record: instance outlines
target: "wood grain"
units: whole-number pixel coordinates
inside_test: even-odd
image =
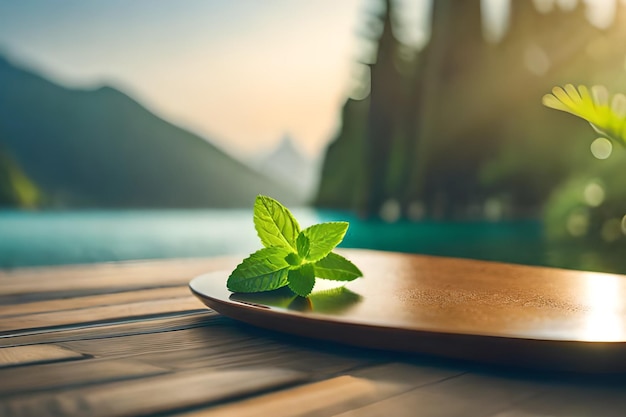
[[[40,313],[7,318],[0,322],[0,334],[15,333],[31,329],[58,327],[66,327],[84,323],[95,323],[107,320],[127,320],[141,317],[192,311],[202,311],[202,306],[192,296],[145,301],[123,304],[91,307],[73,310],[65,310],[48,313]]]
[[[200,312],[183,312],[176,314],[171,314],[164,317],[145,317],[138,321],[131,321],[123,322],[111,321],[97,325],[93,324],[72,328],[38,329],[27,333],[0,335],[0,347],[22,346],[43,343],[55,343],[76,340],[101,339],[138,334],[150,334],[184,329],[210,326],[212,323],[229,320],[208,309]]]
[[[68,416],[123,416],[146,415],[171,411],[223,401],[266,390],[279,388],[305,380],[306,375],[278,369],[252,369],[246,370],[215,372],[200,371],[161,375],[142,379],[140,383],[136,381],[127,381],[110,384],[103,384],[97,387],[81,388],[62,392],[55,395],[45,394],[17,397],[0,402],[0,416],[34,416],[41,417],[61,415]]]
[[[282,391],[211,409],[203,409],[181,415],[186,417],[257,416],[271,416],[275,417],[332,415],[360,408],[383,399],[395,396],[419,387],[440,382],[457,375],[453,372],[430,367],[419,367],[397,363],[393,363],[371,367],[366,367],[342,376]]]
[[[0,397],[5,397],[9,395],[28,393],[47,390],[58,390],[64,388],[141,377],[158,374],[162,374],[167,371],[156,366],[128,360],[93,360],[86,360],[38,365],[31,365],[27,373],[23,367],[0,369]]]
[[[233,320],[227,320],[220,324],[216,324],[209,329],[204,328],[188,329],[161,333],[64,342],[59,343],[68,349],[98,357],[131,357],[135,360],[171,369],[188,370],[203,368],[218,369],[270,366],[307,372],[312,374],[344,372],[353,368],[372,364],[381,360],[382,354],[330,345],[321,345],[307,341],[293,341],[286,343],[270,336],[259,341],[259,332],[251,328],[239,326]],[[303,356],[307,358],[306,362],[302,361]]]
[[[208,349],[212,347],[225,345],[232,347],[251,339],[252,336],[236,332],[229,333],[229,327],[217,324],[209,329],[201,328],[135,335],[97,339],[81,340],[58,343],[61,345],[75,351],[96,356],[106,355],[111,357],[124,356],[131,356],[152,353],[160,353],[185,349]]]
[[[589,385],[576,387],[569,385],[560,385],[547,390],[540,395],[515,403],[508,409],[493,415],[498,417],[513,416],[553,416],[557,417],[576,416],[589,416],[620,417],[624,416],[626,408],[626,385],[612,386],[597,386]]]
[[[85,357],[81,354],[73,351],[56,345],[34,345],[27,346],[0,348],[0,367],[12,365],[21,365],[72,359],[79,359]]]
[[[225,406],[182,414],[187,417],[250,417],[265,416],[280,417],[318,415],[329,415],[342,407],[353,407],[370,402],[376,397],[377,391],[376,386],[367,380],[346,376],[342,376],[312,384],[272,393],[259,398],[255,398]]]
[[[205,272],[226,269],[233,269],[241,259],[233,257],[223,257],[225,258],[161,260],[138,262],[127,262],[71,266],[27,268],[10,271],[0,271],[0,304],[11,304],[28,301],[117,292],[128,290],[186,285],[191,278]]]
[[[541,390],[541,386],[503,378],[468,375],[462,375],[456,378],[447,379],[436,384],[427,385],[381,401],[359,408],[347,411],[337,415],[342,417],[357,416],[362,417],[388,415],[399,416],[414,416],[417,409],[420,416],[489,416],[509,409],[518,402],[535,397]]]
[[[241,343],[233,344],[226,344],[205,349],[201,348],[148,354],[135,357],[136,360],[160,366],[170,366],[174,369],[181,370],[186,370],[202,368],[211,369],[227,369],[266,366],[273,366],[277,368],[306,372],[313,378],[322,377],[326,375],[343,373],[359,367],[373,365],[384,360],[374,355],[368,354],[341,355],[316,349],[306,349],[287,344],[280,344],[267,341],[260,343],[256,338]]]
[[[47,313],[85,308],[91,308],[101,306],[106,306],[161,299],[185,297],[189,295],[189,291],[186,285],[182,286],[163,288],[159,288],[135,291],[128,291],[110,294],[69,298],[42,301],[28,302],[0,307],[0,318],[11,317],[21,315],[29,315],[39,313]]]

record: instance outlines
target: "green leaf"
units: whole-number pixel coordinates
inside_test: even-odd
[[[300,256],[296,253],[292,252],[286,256],[285,261],[291,266],[298,266],[302,264],[302,260]]]
[[[584,85],[576,87],[570,83],[562,87],[557,86],[552,89],[552,93],[544,95],[542,101],[545,106],[572,114],[588,121],[595,131],[626,146],[626,95],[618,93],[611,96],[605,86],[596,85],[589,88]]]
[[[315,277],[313,266],[310,264],[305,264],[298,268],[290,270],[288,273],[288,284],[290,289],[299,296],[305,297],[309,295],[314,287]]]
[[[288,284],[287,278],[290,265],[285,259],[290,252],[289,249],[281,247],[272,247],[270,248],[264,248],[254,253],[242,261],[231,274],[227,281],[227,287],[230,291],[237,292],[259,292],[272,290],[280,288]]]
[[[363,276],[362,272],[351,262],[345,258],[333,252],[331,252],[324,258],[314,264],[314,268],[315,276],[324,279],[340,281],[351,281],[359,277]]]
[[[306,235],[301,232],[298,236],[296,242],[297,251],[299,256],[302,258],[306,259],[309,253],[310,247],[310,243],[309,239]]]
[[[296,239],[300,231],[300,227],[297,221],[288,209],[277,201],[267,196],[260,195],[255,199],[254,212],[254,220],[255,228],[260,239],[265,247],[271,247],[275,246],[286,247],[296,250]]]
[[[342,240],[348,228],[348,222],[329,222],[315,225],[303,230],[302,234],[308,238],[309,242],[309,250],[305,259],[310,262],[315,262],[327,256]]]

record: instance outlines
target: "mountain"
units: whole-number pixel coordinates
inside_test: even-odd
[[[200,137],[163,120],[123,93],[113,88],[104,87],[93,90],[69,89],[53,83],[34,73],[17,67],[0,56],[0,145],[6,149],[23,172],[42,192],[47,206],[86,208],[96,207],[109,208],[137,207],[182,208],[207,207],[250,207],[257,194],[268,194],[288,204],[298,204],[298,198],[289,187],[271,180],[232,158]]]
[[[308,202],[312,200],[318,181],[320,166],[319,160],[307,156],[296,145],[291,135],[285,134],[275,148],[264,154],[258,156],[249,162],[249,165],[258,171],[296,191],[298,198]]]

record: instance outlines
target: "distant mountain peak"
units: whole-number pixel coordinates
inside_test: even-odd
[[[250,165],[258,171],[297,190],[299,196],[305,200],[310,201],[317,183],[319,172],[319,167],[317,161],[310,157],[297,145],[297,141],[289,133],[285,133],[278,142],[276,146],[251,161]]]
[[[288,133],[284,133],[276,146],[259,159],[273,160],[278,158],[282,160],[289,158],[293,158],[296,160],[308,160],[310,159],[299,146],[294,138]]]

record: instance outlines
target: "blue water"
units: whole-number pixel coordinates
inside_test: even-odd
[[[201,257],[232,254],[246,255],[261,247],[254,230],[251,210],[137,210],[133,211],[62,211],[38,212],[0,211],[0,264],[3,268],[160,258]],[[350,228],[341,246],[501,261],[534,265],[542,265],[591,270],[626,273],[626,264],[620,254],[615,255],[587,247],[548,243],[544,240],[542,223],[535,221],[495,222],[430,222],[402,223],[364,222],[345,213],[325,212],[304,209],[293,211],[303,227],[322,221],[341,220],[351,221]]]

